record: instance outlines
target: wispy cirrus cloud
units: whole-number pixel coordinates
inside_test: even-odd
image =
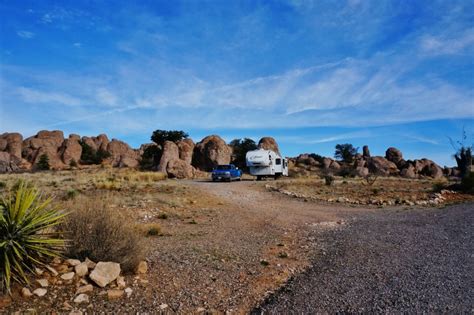
[[[22,38],[25,39],[30,39],[34,37],[35,35],[35,33],[30,31],[20,30],[18,32],[17,30],[17,35]]]

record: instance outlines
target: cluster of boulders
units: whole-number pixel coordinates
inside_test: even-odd
[[[338,175],[339,173],[344,174],[350,174],[356,176],[365,177],[369,175],[392,176],[400,176],[413,179],[418,178],[428,177],[437,179],[446,176],[458,176],[457,168],[451,168],[445,167],[444,169],[431,160],[427,159],[405,160],[401,151],[396,148],[391,147],[386,150],[385,156],[371,156],[368,146],[363,146],[363,154],[356,154],[352,163],[348,163],[337,161],[327,157],[314,158],[311,154],[302,154],[292,160],[292,164],[307,171],[314,171]]]
[[[73,307],[70,303],[78,305],[83,303],[90,304],[90,296],[95,291],[102,290],[103,294],[106,294],[109,300],[118,299],[124,297],[130,297],[133,292],[132,287],[137,285],[139,276],[136,276],[133,284],[127,285],[125,277],[121,275],[121,271],[120,264],[113,262],[100,262],[96,263],[86,258],[84,261],[73,259],[67,259],[63,261],[59,258],[55,258],[52,263],[41,268],[35,268],[35,281],[30,285],[35,288],[31,291],[29,287],[22,288],[20,293],[23,298],[27,299],[34,296],[43,297],[48,295],[49,290],[56,292],[64,286],[74,285],[75,291],[70,300],[64,302],[64,309],[72,309]],[[146,274],[148,267],[146,261],[141,261],[135,271],[137,275]],[[54,296],[58,295],[55,293],[50,293]]]
[[[201,172],[208,172],[218,165],[229,164],[232,160],[233,148],[226,143],[222,138],[216,135],[211,135],[206,137],[199,142],[195,144],[192,139],[185,139],[176,143],[166,140],[162,147],[162,154],[159,163],[156,167],[156,170],[165,173],[172,178],[193,178]],[[275,140],[270,137],[265,137],[259,140],[258,147],[260,148],[273,150],[279,152],[278,146]],[[144,144],[140,149],[143,153],[149,147],[157,144]]]
[[[0,173],[36,170],[42,155],[46,155],[51,169],[56,170],[67,169],[73,166],[87,164],[82,158],[85,145],[94,152],[102,151],[108,155],[101,163],[117,167],[138,167],[146,150],[151,147],[158,145],[153,143],[143,145],[138,149],[132,149],[129,145],[122,141],[114,139],[110,141],[106,135],[102,134],[95,137],[80,136],[72,134],[66,139],[62,131],[57,130],[53,131],[41,131],[34,136],[24,139],[20,133],[5,133],[0,135]],[[216,135],[210,135],[195,144],[192,139],[187,138],[178,142],[165,141],[160,150],[162,154],[158,164],[153,166],[153,170],[162,172],[173,178],[193,178],[201,172],[209,172],[216,166],[220,164],[229,164],[232,159],[233,149],[220,137]],[[279,152],[278,146],[275,140],[269,137],[264,137],[259,142],[259,147]]]
[[[51,169],[59,170],[68,168],[72,165],[77,165],[81,163],[81,158],[83,147],[81,143],[86,144],[95,152],[100,149],[108,153],[108,158],[104,160],[104,163],[109,164],[115,167],[135,167],[139,165],[140,157],[140,151],[132,149],[129,145],[122,141],[115,139],[109,140],[107,136],[103,134],[96,137],[81,137],[78,135],[72,134],[66,139],[62,131],[57,130],[53,131],[41,131],[34,136],[24,139],[22,135],[18,133],[5,133],[0,135],[0,173],[20,171],[35,170],[42,155],[46,155]]]

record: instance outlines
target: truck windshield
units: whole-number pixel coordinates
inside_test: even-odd
[[[231,169],[230,165],[220,165],[215,169],[220,170],[229,170]]]

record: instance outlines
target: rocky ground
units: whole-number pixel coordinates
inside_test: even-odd
[[[312,267],[295,277],[283,288],[269,298],[258,308],[252,312],[270,314],[295,313],[301,314],[354,312],[373,313],[472,313],[474,309],[474,204],[462,204],[439,209],[395,210],[381,210],[374,213],[357,215],[346,228],[317,233],[323,248],[314,256]]]
[[[153,313],[160,311],[184,313],[217,312],[248,312],[274,291],[323,257],[322,252],[330,252],[326,240],[338,240],[338,236],[328,231],[350,231],[361,234],[366,233],[357,230],[359,221],[373,224],[383,224],[371,234],[374,239],[384,238],[391,221],[398,211],[407,216],[405,221],[397,221],[397,229],[411,228],[411,215],[422,213],[425,218],[430,218],[434,208],[406,211],[404,206],[389,211],[371,207],[348,207],[338,203],[305,202],[303,198],[294,198],[281,193],[268,191],[265,185],[274,185],[275,181],[259,182],[248,180],[230,183],[214,183],[204,180],[163,180],[156,174],[122,170],[97,169],[88,171],[0,175],[5,190],[20,177],[32,180],[47,193],[54,195],[62,208],[73,210],[87,200],[106,199],[111,208],[124,214],[134,225],[159,224],[161,228],[160,236],[142,238],[146,248],[147,274],[124,274],[125,286],[133,291],[118,298],[108,298],[108,288],[94,287],[87,302],[74,302],[77,297],[77,287],[84,284],[74,282],[51,285],[44,297],[22,298],[19,287],[10,302],[3,298],[3,309],[9,313],[31,309],[40,312],[54,311],[61,313],[77,312]],[[367,255],[350,264],[358,265],[370,258],[370,248],[365,250],[365,239],[361,239],[359,246]],[[385,246],[390,255],[393,245],[401,252],[405,242]],[[35,282],[30,289],[35,290],[39,285]],[[420,223],[420,232],[426,226]]]

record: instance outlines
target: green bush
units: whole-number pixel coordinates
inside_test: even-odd
[[[330,186],[332,185],[335,179],[335,177],[331,175],[325,175],[324,177],[325,181],[325,185]]]
[[[84,164],[100,164],[106,159],[111,156],[111,154],[103,149],[95,150],[90,146],[82,140],[81,139],[80,144],[82,148],[81,158],[81,162]]]
[[[26,271],[32,271],[34,267],[48,262],[46,259],[57,256],[63,247],[64,241],[57,232],[54,231],[53,227],[60,223],[65,215],[55,208],[51,206],[51,199],[43,199],[37,189],[23,182],[21,182],[16,189],[12,190],[10,195],[0,201],[0,290],[9,292],[12,280],[21,283],[27,283]]]
[[[39,158],[39,160],[36,167],[37,167],[38,170],[48,170],[50,169],[49,158],[47,154],[42,154]]]

